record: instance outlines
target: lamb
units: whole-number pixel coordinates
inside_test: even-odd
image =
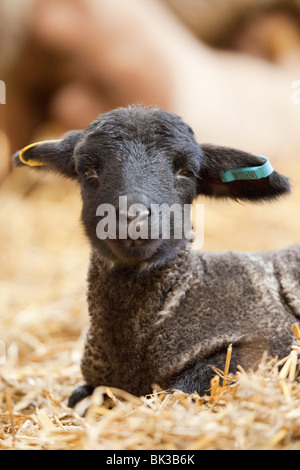
[[[153,204],[177,205],[182,208],[200,195],[218,198],[229,198],[250,201],[272,200],[290,192],[289,181],[268,166],[268,172],[259,176],[257,170],[249,173],[249,168],[263,168],[261,157],[234,149],[197,143],[192,129],[177,115],[155,108],[130,107],[116,109],[101,115],[83,131],[71,131],[59,140],[33,144],[12,156],[16,166],[30,165],[39,171],[50,170],[76,180],[81,188],[83,225],[92,248],[88,278],[88,299],[90,325],[81,366],[85,384],[74,391],[68,403],[72,407],[100,385],[117,387],[136,395],[152,393],[154,383],[167,390],[179,389],[185,392],[204,394],[210,387],[210,381],[214,373],[211,366],[223,369],[228,345],[234,345],[230,369],[234,372],[239,363],[244,369],[253,366],[265,352],[283,357],[289,353],[293,340],[292,325],[298,321],[300,314],[300,246],[263,253],[206,253],[192,250],[190,237],[175,238],[173,231],[167,240],[159,229],[159,238],[128,237],[128,228],[133,219],[129,212],[121,219],[120,198],[126,196],[129,206],[136,204],[143,207],[136,219],[136,232],[150,225]],[[103,205],[114,208],[119,218],[115,237],[97,237],[97,226],[105,217],[98,210]],[[231,174],[236,169],[240,169],[236,176],[226,181],[225,175]],[[124,226],[127,237],[119,236]],[[173,216],[171,223],[173,229],[176,224]],[[157,224],[161,230],[161,218]]]

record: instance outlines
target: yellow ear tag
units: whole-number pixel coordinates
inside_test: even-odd
[[[58,139],[56,140],[48,140],[35,143],[29,145],[24,148],[20,151],[19,158],[22,163],[28,166],[33,167],[41,166],[45,166],[46,164],[40,161],[36,160],[27,160],[24,158],[24,154],[30,149],[38,145],[43,145],[41,144],[50,143],[59,142],[63,139]]]

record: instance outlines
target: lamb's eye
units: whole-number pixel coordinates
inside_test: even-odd
[[[177,174],[177,177],[182,177],[189,178],[195,176],[195,172],[192,169],[186,168],[179,170]]]
[[[98,177],[97,171],[94,169],[90,167],[86,167],[84,170],[84,175],[87,177]]]

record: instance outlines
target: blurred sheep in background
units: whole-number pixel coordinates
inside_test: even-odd
[[[99,114],[119,106],[134,104],[154,105],[179,114],[195,129],[197,136],[201,141],[246,148],[250,152],[266,154],[279,159],[292,155],[300,140],[299,135],[300,107],[292,103],[292,84],[300,75],[300,5],[298,1],[256,0],[232,0],[225,2],[218,0],[150,0],[143,2],[136,0],[52,0],[0,0],[0,40],[2,47],[0,62],[0,77],[7,85],[7,104],[1,107],[2,142],[9,143],[11,153],[41,136],[55,136],[66,130],[84,127]],[[1,159],[0,178],[9,170],[8,157]]]

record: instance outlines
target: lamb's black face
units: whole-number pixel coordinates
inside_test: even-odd
[[[188,225],[187,215],[189,206],[196,195],[198,178],[201,161],[201,148],[194,139],[192,130],[176,116],[159,110],[148,111],[121,109],[102,116],[89,126],[75,153],[76,167],[79,177],[83,202],[82,219],[87,234],[94,248],[107,260],[113,263],[136,264],[163,261],[170,256],[184,243]],[[170,221],[170,230],[165,230]]]
[[[93,247],[112,265],[139,266],[164,261],[169,258],[185,243],[186,235],[190,236],[189,206],[197,195],[254,201],[271,200],[288,193],[291,189],[288,180],[268,167],[268,173],[261,176],[261,168],[258,168],[260,176],[250,169],[264,165],[265,160],[243,151],[211,145],[200,145],[195,141],[192,129],[177,116],[160,109],[129,108],[115,110],[102,115],[84,131],[71,131],[61,139],[34,144],[24,148],[13,156],[13,161],[16,166],[28,165],[43,170],[55,172],[78,181],[81,186],[83,203],[82,218],[86,232]],[[223,179],[224,172],[235,170],[237,177],[229,181]]]

